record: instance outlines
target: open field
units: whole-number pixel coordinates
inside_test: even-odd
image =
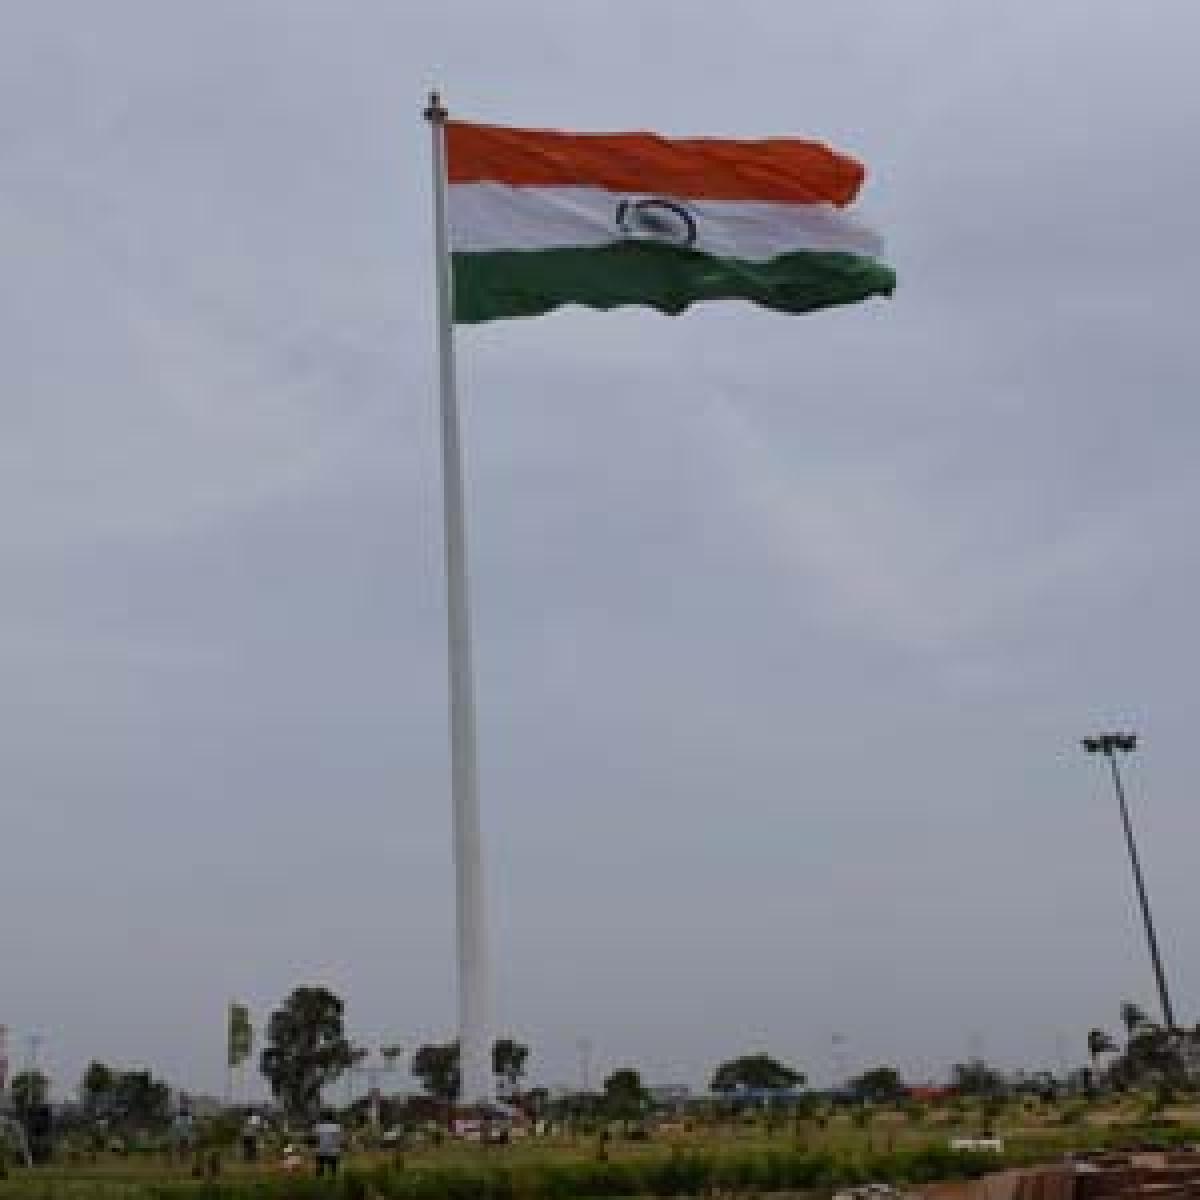
[[[693,1196],[713,1190],[738,1193],[829,1189],[837,1184],[879,1179],[912,1182],[977,1174],[1003,1164],[1051,1160],[1066,1152],[1134,1142],[1200,1140],[1200,1125],[1182,1122],[1198,1115],[1185,1109],[1171,1115],[1176,1124],[1155,1129],[1128,1123],[1128,1112],[1109,1108],[1063,1123],[1064,1112],[1012,1113],[995,1124],[1006,1142],[1006,1155],[951,1154],[946,1148],[948,1137],[980,1127],[976,1115],[960,1123],[945,1113],[920,1122],[885,1113],[863,1127],[843,1117],[823,1123],[813,1121],[711,1125],[659,1135],[647,1143],[612,1138],[601,1151],[597,1136],[545,1139],[487,1148],[456,1143],[407,1151],[403,1156],[365,1151],[348,1155],[342,1179],[335,1185],[319,1183],[308,1173],[287,1176],[273,1163],[247,1167],[226,1154],[218,1181],[195,1181],[187,1166],[154,1155],[103,1159],[93,1164],[53,1166],[33,1172],[17,1170],[0,1183],[0,1200],[163,1200],[175,1196],[231,1200],[378,1195],[415,1200],[551,1200],[639,1194]]]

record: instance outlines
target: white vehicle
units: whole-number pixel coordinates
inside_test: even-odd
[[[975,1137],[958,1137],[950,1139],[949,1146],[951,1150],[977,1152],[1004,1153],[1004,1140],[994,1135]]]

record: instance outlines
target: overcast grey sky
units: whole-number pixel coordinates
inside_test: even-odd
[[[455,1021],[445,682],[425,90],[439,83],[456,114],[501,123],[700,134],[819,136],[867,161],[863,212],[884,231],[901,282],[893,300],[796,319],[725,303],[681,316],[573,311],[461,333],[486,845],[499,1023],[531,1041],[539,1079],[574,1080],[577,1037],[595,1041],[595,1070],[634,1061],[655,1081],[701,1080],[718,1057],[764,1047],[827,1079],[836,1031],[853,1066],[886,1059],[925,1077],[976,1047],[1010,1065],[1055,1059],[1059,1032],[1079,1058],[1085,1029],[1154,996],[1108,781],[1075,740],[1099,724],[1130,722],[1146,740],[1128,779],[1179,1016],[1196,1021],[1194,715],[1197,666],[1196,298],[1200,14],[1191,0],[683,4],[8,0],[0,11],[0,837],[0,1022],[41,1033],[59,1085],[72,1085],[88,1057],[152,1065],[188,1087],[220,1088],[224,1003],[239,996],[261,1017],[295,983],[325,981],[345,995],[351,1029],[367,1042],[449,1036]]]

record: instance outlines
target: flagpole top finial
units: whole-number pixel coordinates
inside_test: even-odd
[[[426,120],[435,123],[444,123],[448,116],[448,111],[443,104],[438,90],[434,89],[430,91],[428,104],[423,113]]]

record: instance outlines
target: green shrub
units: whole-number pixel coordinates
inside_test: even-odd
[[[940,1145],[930,1145],[915,1149],[895,1151],[887,1154],[870,1156],[863,1164],[869,1178],[901,1183],[924,1183],[957,1178],[975,1178],[1009,1164],[1004,1157],[991,1153],[953,1150]]]
[[[822,1190],[867,1182],[915,1185],[956,1178],[975,1178],[995,1170],[1051,1159],[1069,1144],[1078,1148],[1081,1138],[1074,1134],[1069,1142],[1049,1138],[1011,1147],[1006,1154],[954,1151],[943,1145],[857,1155],[778,1148],[765,1152],[724,1153],[682,1150],[623,1161],[531,1161],[513,1164],[397,1168],[388,1164],[362,1170],[350,1169],[336,1182],[301,1175],[248,1181],[216,1180],[161,1185],[145,1189],[147,1200],[517,1200],[617,1200],[628,1197],[698,1197],[716,1190],[740,1193]],[[1196,1139],[1197,1130],[1148,1123],[1126,1126],[1113,1134],[1097,1131],[1091,1136],[1096,1144],[1171,1146]]]
[[[675,1151],[669,1158],[647,1166],[642,1173],[642,1182],[647,1192],[655,1196],[665,1197],[685,1195],[696,1195],[704,1191],[710,1184],[713,1173],[711,1161],[705,1157]]]

